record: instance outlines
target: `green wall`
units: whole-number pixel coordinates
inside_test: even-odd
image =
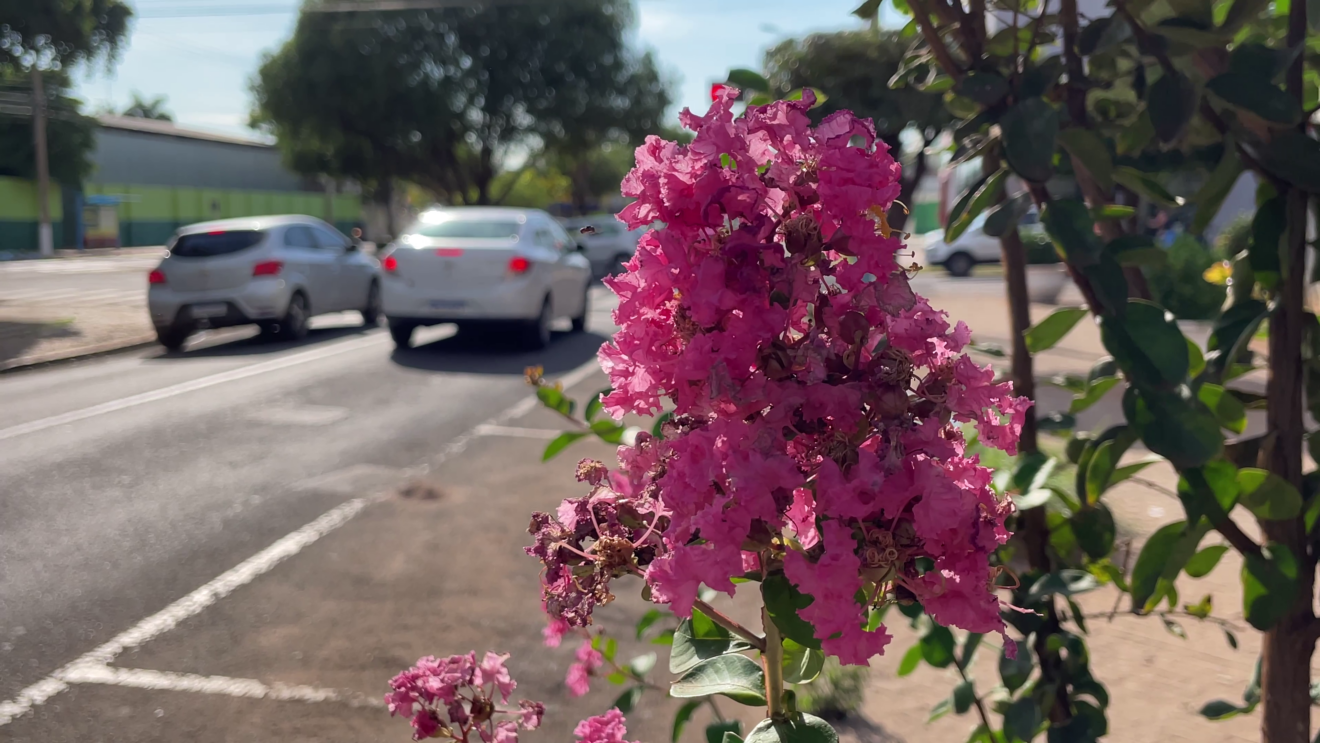
[[[160,245],[180,226],[215,219],[276,214],[306,214],[331,221],[346,234],[362,216],[361,198],[354,195],[335,195],[331,204],[324,193],[200,189],[196,188],[90,183],[84,189],[85,195],[111,195],[122,199],[118,209],[121,244],[125,246]],[[0,176],[0,251],[11,252],[35,251],[37,247],[37,204],[35,183]],[[61,189],[53,185],[49,197],[50,211],[56,247],[64,244],[63,214]]]

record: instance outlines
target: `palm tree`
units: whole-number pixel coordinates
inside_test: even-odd
[[[149,100],[145,99],[140,92],[133,91],[132,96],[132,103],[122,112],[122,116],[166,121],[173,121],[173,115],[165,108],[166,96],[158,96]]]

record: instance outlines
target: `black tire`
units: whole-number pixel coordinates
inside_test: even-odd
[[[589,285],[584,289],[582,301],[582,307],[580,313],[571,319],[571,325],[573,333],[579,333],[585,331],[590,307],[590,289]]]
[[[160,344],[165,347],[168,351],[175,352],[181,351],[192,331],[191,327],[172,327],[168,328],[157,328],[155,333]]]
[[[951,276],[958,277],[964,277],[969,276],[975,266],[976,262],[968,253],[960,252],[952,255],[943,263],[944,267]]]
[[[553,317],[551,299],[547,296],[543,301],[540,313],[537,318],[527,323],[524,328],[523,335],[523,346],[530,350],[542,350],[550,345],[552,334],[551,328]]]
[[[621,253],[614,256],[605,275],[618,275],[626,272],[625,264],[630,260],[632,256],[626,253]]]
[[[378,327],[382,316],[380,287],[378,282],[373,280],[370,285],[367,300],[365,306],[360,310],[364,326],[369,327]]]
[[[301,292],[295,292],[292,296],[284,317],[279,321],[276,336],[279,340],[290,341],[300,341],[308,335],[310,315],[306,298]]]
[[[397,349],[404,350],[411,348],[411,339],[416,326],[412,323],[398,322],[391,321],[389,325],[389,331],[392,338]]]

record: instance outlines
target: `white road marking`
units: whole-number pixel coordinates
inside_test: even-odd
[[[498,436],[520,438],[542,439],[547,440],[552,439],[560,435],[562,431],[547,429],[542,429],[483,424],[474,429],[474,435],[479,436]]]
[[[117,669],[108,667],[124,651],[140,646],[201,612],[222,598],[268,571],[348,521],[369,505],[384,499],[384,494],[349,500],[288,535],[199,588],[20,692],[14,699],[0,702],[0,728],[9,723],[76,683],[99,683],[247,696],[236,692],[262,690],[261,698],[286,698],[307,701],[325,701],[311,698],[324,691],[311,687],[265,685],[253,680],[196,676],[130,669]],[[477,431],[484,426],[499,426],[530,411],[538,402],[535,396],[529,396],[456,438],[440,449],[432,460],[439,463],[463,451],[477,436]],[[571,388],[600,369],[594,357],[562,378],[565,388]],[[295,696],[282,697],[274,696],[277,686],[281,693]],[[149,685],[157,683],[174,685],[169,687]],[[0,430],[0,439],[10,429]],[[423,474],[427,467],[415,470]]]
[[[350,412],[347,408],[334,406],[304,405],[276,405],[249,412],[246,417],[252,420],[273,424],[305,426],[320,426],[332,424],[348,417]]]
[[[116,272],[149,271],[159,264],[165,254],[163,250],[160,255],[140,257],[62,259],[54,260],[28,260],[0,263],[0,273],[86,274]]]
[[[85,408],[0,429],[0,441],[28,434],[157,401],[222,384],[326,358],[373,345],[385,345],[387,338],[382,334],[374,334],[368,337],[342,341],[335,344],[212,375]]]
[[[308,702],[338,702],[357,707],[384,707],[383,700],[356,692],[274,682],[267,684],[257,680],[216,676],[206,676],[142,669],[111,668],[106,666],[89,665],[72,668],[65,676],[66,683],[102,684],[152,690],[181,691],[223,695],[236,697]]]
[[[308,524],[298,529],[199,588],[60,669],[50,676],[21,691],[14,700],[0,703],[0,726],[10,722],[64,690],[91,666],[106,666],[126,650],[140,646],[207,608],[220,599],[259,576],[345,523],[381,495],[370,498],[357,498],[340,505]]]

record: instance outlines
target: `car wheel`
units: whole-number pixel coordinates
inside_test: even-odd
[[[944,266],[950,275],[957,277],[965,277],[970,275],[975,265],[974,259],[966,253],[959,252],[951,256],[944,262]]]
[[[524,346],[531,350],[538,350],[546,348],[551,343],[551,327],[553,316],[550,297],[547,296],[544,300],[538,317],[528,323],[524,329]]]
[[[382,315],[381,304],[381,296],[379,284],[373,280],[370,285],[366,305],[360,310],[362,317],[364,326],[369,327],[378,327]]]
[[[176,352],[181,350],[193,330],[189,327],[185,326],[182,327],[156,328],[156,335],[159,343],[169,351]]]
[[[291,298],[285,316],[279,321],[276,335],[280,340],[297,341],[304,339],[307,335],[309,330],[309,313],[305,296],[299,292],[295,292]]]
[[[391,321],[389,327],[389,331],[393,341],[397,349],[404,350],[411,348],[411,339],[416,326],[411,323],[397,322]]]
[[[590,305],[590,291],[589,285],[583,289],[582,304],[580,313],[571,319],[572,326],[572,331],[576,333],[585,331]]]

